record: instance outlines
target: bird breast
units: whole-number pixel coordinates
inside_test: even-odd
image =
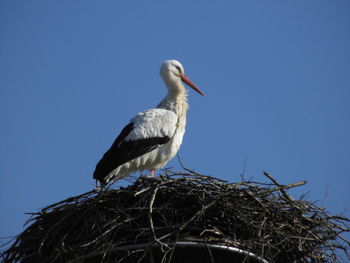
[[[173,112],[177,115],[177,119],[175,131],[173,136],[169,142],[155,150],[157,156],[154,169],[159,169],[163,167],[168,161],[175,157],[182,143],[183,137],[185,132],[186,120],[186,115],[188,107],[186,96],[178,98],[165,98],[157,108],[163,108],[169,110]]]

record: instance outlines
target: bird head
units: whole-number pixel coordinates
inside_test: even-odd
[[[205,96],[205,95],[189,78],[185,75],[183,66],[182,65],[179,61],[175,60],[167,60],[162,63],[160,70],[160,74],[167,86],[169,90],[170,91],[174,91],[177,93],[184,89],[183,85],[180,84],[183,82],[185,83],[197,92],[203,96]]]

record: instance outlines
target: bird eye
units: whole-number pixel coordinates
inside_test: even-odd
[[[181,75],[182,73],[181,68],[179,66],[175,66],[178,70]]]

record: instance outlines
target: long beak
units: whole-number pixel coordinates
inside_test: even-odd
[[[183,82],[184,82],[188,85],[193,89],[203,96],[205,96],[205,95],[191,80],[184,74],[182,74],[181,78]]]

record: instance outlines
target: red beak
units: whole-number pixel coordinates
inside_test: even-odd
[[[191,80],[184,74],[182,74],[181,78],[183,82],[184,82],[193,89],[203,96],[205,96],[205,95]]]

